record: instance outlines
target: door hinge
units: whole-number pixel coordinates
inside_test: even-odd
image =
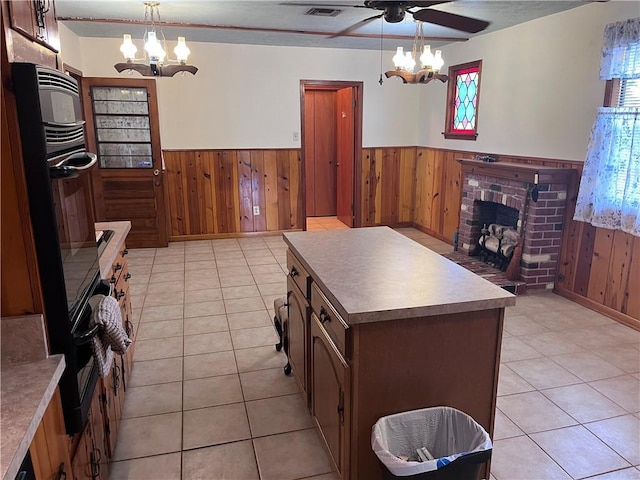
[[[339,403],[337,409],[338,415],[339,413],[340,424],[343,425],[344,423],[344,392],[340,389],[339,396]]]

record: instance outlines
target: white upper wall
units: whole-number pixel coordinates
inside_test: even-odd
[[[637,1],[611,1],[604,3],[593,3],[492,33],[476,37],[464,43],[452,44],[442,49],[446,67],[482,59],[482,67],[477,140],[446,140],[442,134],[445,122],[446,84],[421,86],[418,144],[424,146],[499,154],[505,154],[584,161],[591,128],[598,108],[603,103],[605,82],[599,79],[600,54],[605,24],[640,16],[640,8]]]
[[[58,22],[59,35],[61,46],[61,55],[63,63],[82,71],[83,60],[80,45],[80,38],[61,22]]]
[[[378,84],[380,59],[379,52],[357,50],[237,45],[188,42],[191,52],[189,61],[200,69],[196,74],[157,79],[162,145],[164,149],[300,148],[300,140],[293,141],[293,132],[300,132],[300,79],[364,81],[363,120],[363,145],[367,147],[394,145],[417,145],[417,95],[415,89],[395,82],[386,82],[382,87]],[[81,55],[72,57],[82,61],[82,65],[69,64],[83,71],[83,76],[104,77],[128,77],[126,73],[118,74],[112,65],[123,60],[119,48],[121,39],[83,38],[79,38]],[[78,37],[63,26],[61,37],[63,55]],[[170,43],[167,48],[171,51],[175,44]]]

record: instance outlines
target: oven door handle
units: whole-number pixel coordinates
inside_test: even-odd
[[[78,176],[82,171],[87,170],[94,166],[97,161],[97,155],[89,152],[82,152],[70,155],[60,162],[51,166],[49,170],[51,178],[73,178]]]
[[[100,325],[95,325],[94,327],[86,331],[78,333],[73,334],[74,343],[77,345],[83,345],[89,342],[92,338],[96,336],[99,330]]]

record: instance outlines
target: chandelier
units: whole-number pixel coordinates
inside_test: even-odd
[[[387,78],[394,77],[400,77],[404,83],[416,84],[421,83],[426,84],[435,79],[446,82],[449,76],[440,74],[440,70],[444,63],[440,50],[436,50],[433,54],[429,45],[425,45],[424,41],[423,26],[423,22],[416,20],[416,29],[413,44],[412,52],[404,52],[402,47],[397,47],[396,53],[392,59],[396,70],[384,72]],[[414,73],[414,69],[419,61],[420,66],[419,70]]]
[[[167,57],[166,39],[162,30],[158,1],[145,1],[145,22],[147,26],[143,37],[145,58],[135,58],[137,48],[132,41],[131,34],[123,34],[123,42],[120,49],[126,61],[113,66],[120,73],[126,70],[136,71],[144,76],[151,76],[170,77],[179,72],[189,72],[195,75],[198,70],[195,66],[186,64],[190,51],[185,42],[185,37],[178,36],[178,43],[173,51],[176,57],[175,61]],[[157,31],[155,25],[159,26]]]

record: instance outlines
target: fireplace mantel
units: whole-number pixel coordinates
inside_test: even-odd
[[[458,159],[457,161],[461,163],[463,174],[474,173],[479,175],[483,175],[520,181],[525,182],[534,183],[536,172],[538,175],[538,183],[543,184],[569,184],[577,173],[575,169],[561,168],[551,168],[538,165],[533,165],[505,162],[486,162],[474,159]]]

